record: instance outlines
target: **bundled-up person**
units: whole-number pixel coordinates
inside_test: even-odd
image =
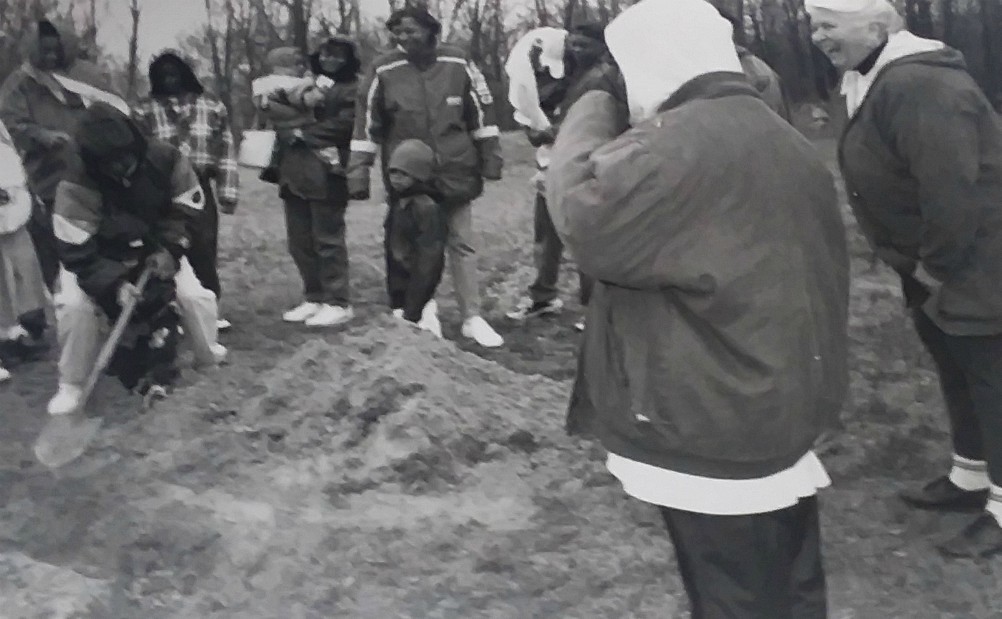
[[[136,315],[110,368],[127,387],[161,396],[176,373],[174,367],[178,314],[200,365],[217,364],[225,355],[226,349],[216,343],[216,295],[201,286],[186,256],[207,198],[186,156],[167,143],[146,138],[130,117],[105,104],[95,103],[86,111],[75,132],[75,156],[56,193],[54,223],[63,268],[55,301],[60,346],[59,389],[49,404],[50,415],[73,412],[79,404],[82,386],[91,370],[109,320],[116,319],[127,297],[137,295],[136,280],[148,265],[156,276],[140,298]]]
[[[337,36],[324,41],[307,59],[318,86],[284,91],[282,101],[269,96],[268,117],[278,126],[277,170],[276,179],[284,202],[289,250],[302,279],[304,300],[283,314],[283,320],[313,327],[330,327],[345,323],[354,316],[350,298],[345,216],[348,202],[348,192],[345,171],[355,119],[355,105],[360,62],[355,42],[347,37]]]
[[[498,180],[501,176],[503,164],[500,152],[499,131],[495,121],[493,97],[479,68],[457,49],[439,44],[440,23],[424,8],[409,6],[392,13],[386,23],[397,47],[374,60],[371,75],[359,101],[348,176],[353,199],[369,199],[369,172],[381,148],[384,186],[389,187],[386,164],[397,145],[407,139],[423,139],[436,153],[435,182],[447,211],[449,235],[446,249],[462,321],[461,334],[485,347],[500,347],[504,340],[481,315],[481,303],[473,236],[472,203],[483,191],[484,180]],[[396,198],[391,187],[387,196],[391,211]]]
[[[985,557],[1002,554],[1002,192],[1002,121],[968,72],[962,54],[940,42],[909,34],[895,8],[884,0],[808,0],[813,41],[843,75],[842,84],[850,118],[839,145],[839,159],[853,211],[877,256],[898,272],[917,333],[936,365],[951,427],[953,456],[949,472],[901,496],[916,508],[945,511],[982,511],[961,532],[940,544],[940,550],[950,556]]]
[[[821,434],[835,426],[847,385],[848,252],[833,177],[812,145],[769,109],[743,75],[731,38],[731,26],[705,0],[641,0],[608,25],[605,39],[624,76],[633,128],[617,117],[616,98],[603,90],[586,93],[569,111],[557,139],[546,185],[553,222],[581,269],[598,281],[591,301],[568,429],[595,434],[608,451],[607,466],[629,495],[661,508],[695,617],[740,617],[744,619],[821,619],[827,616],[816,491],[831,482],[812,448]]]
[[[302,128],[312,124],[316,121],[313,111],[302,105],[304,94],[317,89],[314,77],[307,72],[305,58],[296,47],[280,47],[267,52],[265,63],[272,73],[252,80],[252,98],[257,111],[259,124],[274,131],[276,138],[269,163],[262,172],[260,178],[268,182],[277,183],[278,165],[282,144],[302,140]]]
[[[186,255],[199,281],[220,299],[222,293],[218,267],[219,212],[234,214],[238,204],[239,178],[235,150],[227,110],[222,103],[205,92],[190,64],[178,52],[164,51],[153,59],[149,67],[150,95],[134,108],[133,116],[146,134],[171,144],[190,160],[206,199]],[[231,325],[227,320],[220,320],[219,328],[224,329]]]
[[[111,92],[108,76],[92,63],[78,58],[79,42],[71,24],[41,19],[33,25],[33,32],[25,38],[25,62],[5,80],[0,91],[0,119],[7,127],[22,158],[31,191],[37,199],[34,213],[28,227],[31,234],[47,286],[53,291],[59,271],[59,265],[52,228],[52,206],[57,185],[67,171],[67,159],[71,150],[70,135],[89,102],[96,99],[110,101],[123,110],[126,105]]]
[[[550,126],[541,130],[534,127],[526,127],[530,143],[537,147],[537,165],[540,169],[534,213],[534,237],[537,274],[535,281],[529,286],[529,292],[507,316],[514,321],[558,313],[564,305],[559,297],[557,285],[564,246],[553,226],[547,207],[545,196],[545,170],[549,161],[551,146],[559,130],[561,119],[568,109],[585,93],[596,87],[618,93],[622,93],[621,77],[606,48],[603,27],[596,23],[587,22],[574,25],[566,36],[563,68],[551,60],[545,66],[541,61],[544,51],[541,45],[533,45],[529,53],[539,96],[539,105],[551,122]],[[579,270],[579,299],[582,305],[587,306],[592,290],[592,280]],[[616,94],[621,103],[621,115],[626,118],[625,94]],[[585,321],[578,321],[574,328],[583,330]]]
[[[393,150],[387,167],[388,180],[396,198],[386,221],[386,240],[387,284],[391,309],[394,314],[438,336],[442,336],[434,294],[441,280],[445,259],[445,249],[448,232],[446,216],[432,181],[435,162],[434,151],[421,140],[404,140]]]
[[[0,122],[0,345],[0,353],[24,356],[40,349],[41,331],[36,330],[28,318],[40,315],[44,318],[44,309],[47,304],[45,285],[31,238],[27,230],[32,211],[32,197],[28,189],[26,176],[12,140],[4,125]],[[0,356],[0,383],[10,378],[9,372],[4,368]],[[44,331],[44,321],[41,326]]]

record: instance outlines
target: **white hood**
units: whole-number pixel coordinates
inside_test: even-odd
[[[515,122],[541,132],[550,127],[550,122],[540,107],[539,96],[534,73],[529,58],[529,52],[535,42],[540,41],[542,49],[540,64],[549,70],[550,75],[556,79],[563,79],[565,71],[563,59],[567,32],[561,29],[545,27],[532,30],[522,37],[514,46],[505,65],[505,70],[509,78],[509,100],[513,107]]]
[[[732,39],[733,28],[707,0],[642,0],[619,15],[605,30],[606,42],[623,75],[626,86],[632,124],[654,116],[659,107],[684,84],[704,74],[723,71],[743,73]]]

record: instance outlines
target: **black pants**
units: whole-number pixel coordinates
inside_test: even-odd
[[[44,282],[51,294],[53,292],[59,274],[60,264],[53,224],[53,202],[44,203],[35,200],[32,215],[27,225],[27,229],[34,245]]]
[[[433,297],[442,277],[445,261],[446,242],[448,235],[447,218],[442,206],[428,201],[407,201],[395,202],[388,211],[385,226],[384,247],[387,266],[387,286],[391,309],[403,309],[405,319],[414,322],[420,320],[423,308]]]
[[[349,305],[349,266],[346,239],[345,215],[347,204],[347,189],[344,177],[335,177],[329,182],[328,198],[324,200],[307,200],[288,193],[284,194],[288,247],[303,281],[306,301],[342,306]]]
[[[218,249],[219,215],[217,202],[211,179],[201,174],[198,179],[205,196],[205,202],[204,209],[196,227],[187,256],[197,278],[203,286],[214,293],[218,299],[221,295],[221,287],[218,271]]]
[[[941,388],[949,415],[954,450],[959,455],[972,460],[986,460],[992,483],[1002,485],[1002,335],[988,336],[955,336],[945,333],[918,307],[912,310],[916,331],[932,358],[937,369]]]
[[[545,198],[537,193],[534,206],[534,255],[537,272],[536,278],[529,288],[530,298],[535,304],[547,303],[556,299],[558,295],[557,283],[564,246],[558,235],[548,210]],[[590,298],[593,285],[592,279],[579,271],[579,297],[582,305],[587,305]]]
[[[734,516],[716,516],[665,508],[661,510],[676,552],[679,569],[692,609],[692,619],[823,619],[827,617],[826,585],[822,562],[817,497],[809,497],[786,509],[761,514]]]

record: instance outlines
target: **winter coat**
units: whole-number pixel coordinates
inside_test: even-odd
[[[432,66],[422,70],[408,60],[405,53],[397,48],[377,58],[359,101],[352,147],[353,169],[371,166],[379,149],[390,154],[401,141],[412,138],[424,141],[435,151],[437,162],[435,178],[444,200],[451,205],[468,202],[482,194],[484,178],[493,179],[500,178],[502,163],[492,95],[480,70],[458,49],[438,45]]]
[[[324,99],[312,109],[307,101],[301,98],[290,102],[294,110],[307,110],[312,112],[315,122],[301,128],[303,140],[294,144],[281,144],[279,171],[283,195],[293,194],[303,199],[322,200],[329,198],[329,185],[332,174],[343,177],[350,153],[350,146],[355,120],[355,111],[360,63],[355,42],[345,37],[335,37],[328,40],[328,44],[342,45],[349,50],[348,61],[336,74],[326,76],[334,82],[332,86],[322,89]],[[319,63],[319,53],[314,53],[308,58],[312,72],[317,76],[324,75]],[[272,103],[273,108],[282,106]],[[301,90],[301,94],[309,91]]]
[[[0,89],[0,120],[6,124],[22,157],[32,193],[48,204],[54,198],[57,185],[66,172],[72,146],[65,143],[55,148],[46,148],[41,136],[46,132],[55,131],[71,134],[87,103],[83,97],[61,86],[52,74],[38,68],[38,29],[32,35],[26,38],[25,49],[27,60],[7,78]],[[109,77],[92,63],[78,58],[78,39],[70,26],[53,22],[59,32],[65,63],[56,71],[61,75],[105,91],[111,90]]]
[[[126,125],[133,135],[131,148],[139,158],[139,167],[127,187],[109,180],[96,170],[95,155],[81,150],[75,151],[67,175],[57,189],[54,210],[54,226],[60,259],[65,268],[77,276],[81,289],[110,316],[117,314],[117,292],[123,282],[136,278],[147,256],[166,248],[178,263],[190,246],[194,226],[204,208],[205,198],[193,168],[181,151],[166,143],[145,138],[134,121],[123,115],[116,115],[94,108],[86,116],[103,114],[102,119]]]
[[[812,145],[770,111],[739,72],[702,74],[679,88],[661,106],[630,101],[633,109],[655,112],[626,132],[614,98],[605,92],[589,92],[570,110],[558,136],[548,179],[548,200],[553,223],[583,272],[600,280],[590,303],[570,427],[595,433],[609,452],[680,473],[739,479],[767,476],[796,464],[824,430],[834,427],[847,386],[848,261],[845,236],[832,176]]]
[[[1002,121],[967,71],[961,53],[948,49],[908,55],[883,66],[844,132],[839,145],[839,158],[854,213],[867,239],[880,255],[901,273],[911,273],[918,262],[941,284],[922,307],[943,331],[955,335],[993,335],[1002,333]]]

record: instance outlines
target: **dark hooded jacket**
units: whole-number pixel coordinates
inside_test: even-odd
[[[280,163],[280,184],[283,193],[290,193],[305,199],[320,200],[329,198],[329,177],[333,168],[316,153],[328,148],[336,148],[341,164],[337,169],[341,174],[348,161],[353,128],[355,123],[355,106],[358,94],[358,81],[361,64],[355,42],[348,37],[336,36],[327,40],[322,46],[341,46],[349,52],[347,62],[334,74],[325,73],[319,63],[319,50],[308,57],[311,70],[317,77],[324,76],[334,81],[334,85],[324,90],[324,100],[314,108],[315,123],[302,128],[304,142],[283,148]],[[292,102],[299,107],[304,106],[304,101]]]
[[[44,146],[43,133],[53,131],[71,134],[85,109],[85,103],[80,96],[63,88],[49,73],[38,68],[40,22],[25,43],[25,62],[7,78],[0,89],[0,119],[7,127],[22,158],[28,177],[30,190],[42,201],[51,202],[55,195],[56,187],[67,170],[67,159],[72,148],[68,143],[54,149]],[[110,80],[95,64],[78,58],[78,40],[70,25],[48,21],[58,32],[63,50],[63,62],[57,71],[70,78],[109,92]]]
[[[221,102],[207,94],[188,61],[173,51],[165,51],[154,58],[149,67],[150,97],[139,102],[133,109],[133,116],[144,134],[169,143],[186,155],[200,178],[216,180],[216,194],[221,205],[231,210],[236,207],[239,191],[239,173],[235,148],[227,110]],[[177,67],[182,80],[181,94],[176,96],[169,95],[164,87],[162,75],[164,67],[169,64]]]
[[[136,277],[146,257],[165,248],[178,262],[188,249],[194,223],[204,207],[205,198],[193,169],[181,152],[167,143],[145,138],[135,122],[111,106],[96,102],[84,114],[75,133],[75,148],[65,177],[57,188],[54,211],[54,226],[61,263],[77,277],[81,288],[111,316],[117,311],[116,295],[121,284]],[[101,160],[123,151],[129,151],[138,157],[139,165],[127,185],[111,180],[99,171]]]
[[[943,331],[955,335],[1002,335],[1002,121],[966,69],[962,54],[950,48],[903,57],[882,67],[840,141],[839,157],[851,205],[865,235],[878,254],[900,272],[909,275],[919,261],[941,284],[922,307]]]

